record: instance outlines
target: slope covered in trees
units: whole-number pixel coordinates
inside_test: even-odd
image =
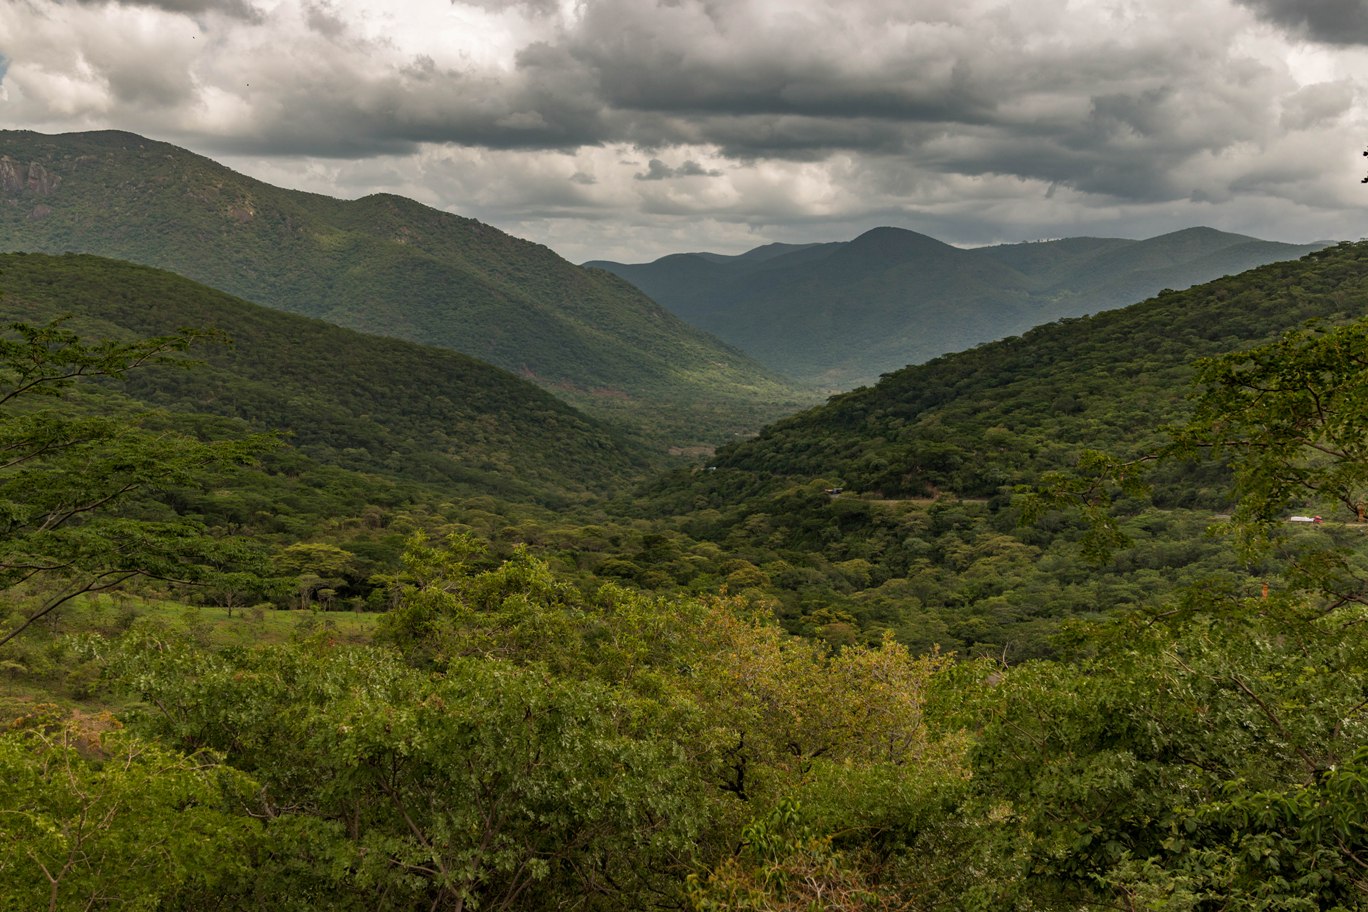
[[[1270,262],[1294,258],[1324,245],[1285,245],[1199,227],[1141,241],[1107,238],[1079,238],[963,250],[907,230],[881,227],[848,242],[804,246],[770,245],[733,258],[701,253],[673,255],[648,264],[589,263],[621,275],[683,318],[717,335],[771,366],[808,381],[843,390],[875,379],[879,374],[1023,331],[1034,325],[1128,305],[1166,288],[1178,289]]]
[[[1099,567],[1089,562],[1092,534],[1078,519],[1053,511],[1023,526],[1019,489],[1036,487],[1052,474],[1103,468],[1088,452],[1107,451],[1123,462],[1158,453],[1170,440],[1164,427],[1185,421],[1195,360],[1249,347],[1314,318],[1336,323],[1363,317],[1368,296],[1368,244],[1346,244],[1118,310],[1043,326],[1023,335],[897,371],[877,385],[834,397],[827,405],[778,422],[753,439],[720,450],[705,468],[675,473],[653,483],[630,509],[639,514],[673,515],[673,527],[688,538],[713,542],[743,560],[729,584],[765,594],[789,628],[841,641],[892,628],[905,643],[999,654],[1053,654],[1055,637],[1073,621],[1139,607],[1198,579],[1250,579],[1221,543],[1202,534],[1216,512],[1229,510],[1229,476],[1217,460],[1164,460],[1147,475],[1154,499],[1116,495],[1118,529],[1130,540]]]
[[[894,372],[874,386],[835,396],[825,405],[770,425],[757,438],[728,447],[713,460],[718,470],[695,477],[700,487],[740,485],[743,490],[781,483],[780,479],[827,477],[850,488],[889,497],[918,497],[940,491],[966,497],[985,497],[1073,462],[1084,447],[1136,454],[1152,444],[1164,424],[1180,418],[1194,360],[1247,347],[1314,318],[1338,322],[1363,316],[1368,295],[1368,245],[1342,244],[1293,261],[1275,263],[1180,292],[1168,292],[1126,308],[1040,326],[1027,333]],[[1191,497],[1199,493],[1190,481],[1176,485],[1172,495]]]
[[[184,327],[221,333],[229,343],[198,345],[194,356],[205,362],[192,370],[163,365],[132,373],[121,387],[123,394],[157,408],[237,419],[256,432],[281,431],[305,455],[343,468],[518,499],[562,501],[602,493],[647,469],[648,449],[616,427],[586,416],[522,379],[458,353],[360,333],[251,304],[161,270],[85,255],[12,254],[0,256],[0,320],[39,324],[69,314],[68,327],[88,337],[130,339],[171,334]]]
[[[677,318],[616,277],[575,267],[544,247],[505,234],[489,226],[387,194],[349,201],[275,188],[176,147],[126,133],[108,132],[52,136],[8,130],[0,135],[0,250],[93,253],[165,268],[259,304],[319,318],[350,328],[456,350],[520,374],[592,413],[645,424],[671,444],[712,442],[754,427],[806,400],[791,384]]]

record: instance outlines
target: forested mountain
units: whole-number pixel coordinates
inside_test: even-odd
[[[716,457],[717,472],[699,476],[701,484],[726,477],[730,469],[752,474],[756,484],[775,484],[777,476],[830,478],[838,484],[891,497],[918,497],[941,491],[967,497],[983,497],[1071,463],[1085,446],[1129,455],[1149,447],[1165,425],[1180,417],[1194,360],[1243,348],[1314,318],[1342,322],[1368,313],[1368,245],[1341,244],[1293,261],[1279,262],[1179,292],[1169,291],[1129,307],[1040,326],[1024,334],[895,371],[873,386],[834,397],[825,405],[770,425],[757,438],[728,447]]]
[[[668,443],[704,443],[753,428],[807,400],[788,383],[715,339],[687,325],[618,278],[573,266],[545,247],[511,237],[487,225],[386,194],[347,201],[272,187],[173,146],[119,131],[48,136],[21,130],[0,132],[0,250],[93,253],[165,268],[253,302],[369,332],[459,351],[519,374],[594,414],[645,424]]]
[[[1297,260],[1275,263],[1184,291],[1169,291],[1127,308],[1057,321],[1016,336],[897,371],[875,385],[836,396],[824,405],[770,425],[758,437],[718,450],[714,471],[695,475],[696,484],[740,491],[775,487],[790,479],[826,478],[834,484],[894,498],[948,494],[978,498],[1072,463],[1083,446],[1133,455],[1153,445],[1166,424],[1181,416],[1194,359],[1241,349],[1312,319],[1339,321],[1364,316],[1368,303],[1368,245],[1343,243]]]
[[[240,420],[259,432],[282,431],[295,448],[325,464],[443,486],[449,491],[561,502],[600,493],[647,470],[647,446],[603,421],[589,418],[537,387],[502,370],[455,352],[361,333],[253,304],[157,269],[86,255],[0,254],[0,320],[38,324],[69,314],[67,327],[91,338],[132,339],[170,334],[184,328],[219,331],[229,342],[207,341],[192,353],[202,363],[191,369],[148,367],[131,374],[120,388],[126,396],[173,412],[207,414]]]
[[[848,242],[802,246],[770,245],[733,258],[704,253],[673,255],[648,264],[629,265],[600,261],[585,264],[615,272],[688,321],[720,336],[768,365],[810,382],[841,390],[872,381],[881,373],[1026,330],[1038,324],[1127,305],[1166,288],[1182,288],[1274,261],[1294,258],[1324,245],[1285,245],[1199,227],[1141,241],[1103,238],[1077,238],[964,250],[903,229],[879,228]]]
[[[1090,448],[1127,461],[1159,452],[1169,439],[1166,427],[1185,420],[1195,360],[1248,348],[1314,318],[1339,323],[1368,315],[1368,244],[1345,244],[1091,317],[1069,319],[890,374],[876,385],[834,397],[827,404],[773,424],[756,437],[721,449],[703,469],[676,472],[653,483],[631,509],[650,515],[670,515],[683,535],[714,542],[748,563],[731,583],[765,592],[791,629],[839,638],[888,627],[912,645],[1038,654],[1069,620],[1141,607],[1185,581],[1240,572],[1229,556],[1201,533],[1215,512],[1229,509],[1230,476],[1218,462],[1163,460],[1148,476],[1159,512],[1146,511],[1147,500],[1129,500],[1122,523],[1132,543],[1103,566],[1088,569],[1086,528],[1060,515],[1024,527],[1015,494],[1055,472],[1072,473]]]

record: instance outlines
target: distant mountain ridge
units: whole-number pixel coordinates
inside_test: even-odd
[[[592,261],[584,265],[616,273],[689,322],[715,334],[773,368],[810,383],[846,389],[873,381],[882,373],[1021,332],[1039,324],[1128,305],[1168,288],[1180,289],[1279,260],[1293,259],[1327,244],[1287,245],[1198,227],[1140,241],[1114,238],[1073,238],[963,250],[918,233],[896,228],[875,228],[848,242],[808,245],[768,245],[733,258],[709,254],[670,255],[645,265]]]
[[[0,131],[0,251],[87,252],[164,268],[251,301],[373,333],[456,350],[520,374],[594,414],[646,425],[671,443],[714,442],[813,400],[786,381],[705,333],[688,325],[615,276],[574,266],[543,246],[509,236],[492,227],[385,193],[349,201],[273,187],[174,146],[118,131],[47,136],[24,131]]]

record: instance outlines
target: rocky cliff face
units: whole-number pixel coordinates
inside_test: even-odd
[[[7,196],[18,197],[22,196],[37,197],[45,197],[52,193],[61,183],[61,177],[49,171],[39,162],[35,161],[26,165],[7,156],[0,156],[0,192]]]

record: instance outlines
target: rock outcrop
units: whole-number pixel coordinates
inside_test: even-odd
[[[49,171],[40,162],[34,161],[27,165],[6,156],[0,156],[0,192],[7,196],[26,196],[45,197],[51,194],[61,183],[61,177]]]

